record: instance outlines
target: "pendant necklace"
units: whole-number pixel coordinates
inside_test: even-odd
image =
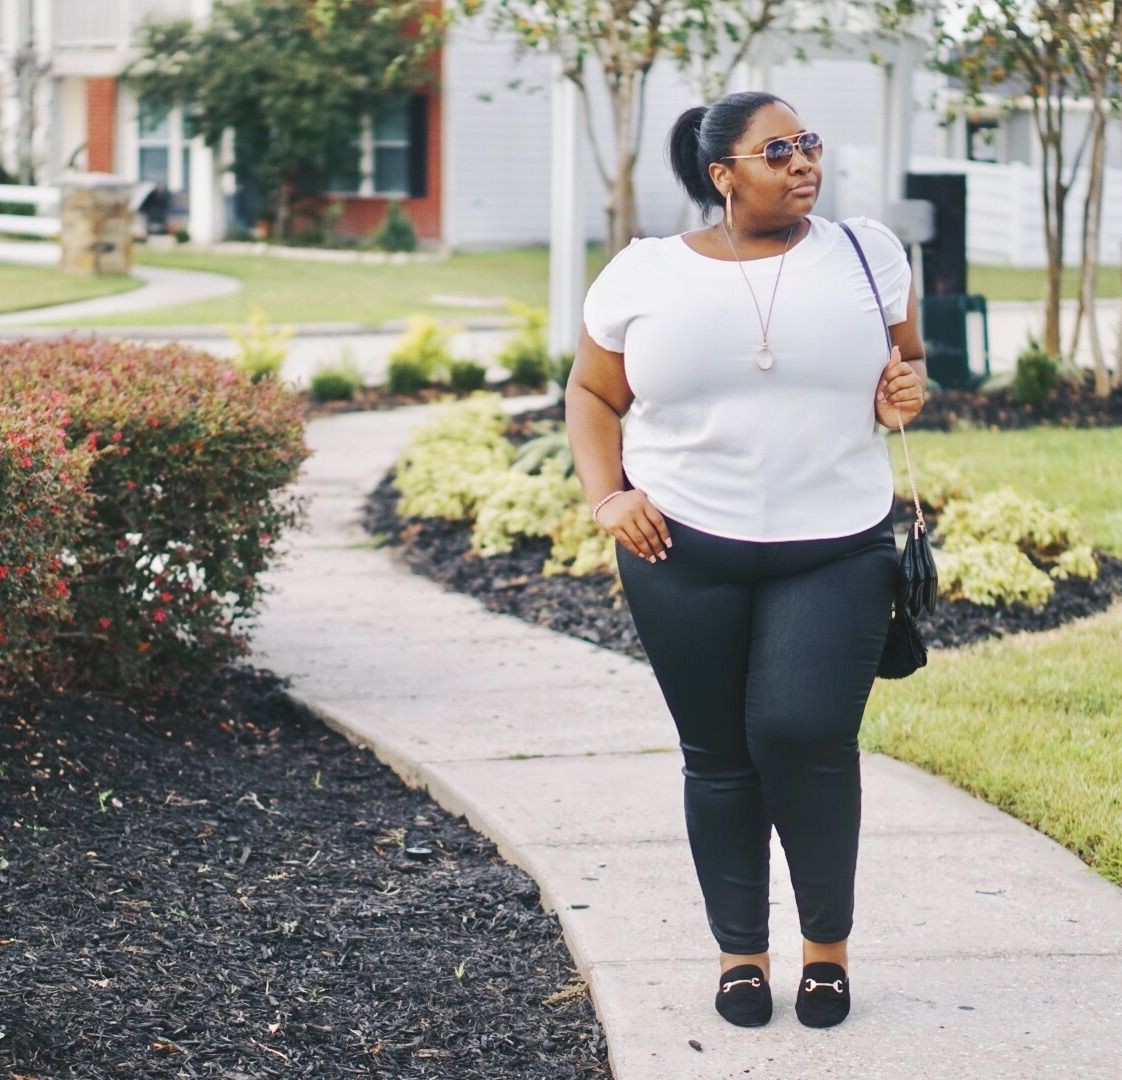
[[[768,330],[783,264],[796,226],[791,226],[788,230],[787,239],[779,265],[766,320],[764,318],[753,288],[740,259],[727,224],[722,220],[722,227],[737,265],[752,297],[761,326],[762,336],[762,343],[756,355],[756,364],[760,370],[766,371],[773,366],[774,360],[768,342]]]

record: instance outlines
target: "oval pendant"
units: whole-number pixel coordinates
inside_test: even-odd
[[[758,368],[765,371],[773,367],[774,359],[768,347],[764,344],[757,353],[756,361]]]

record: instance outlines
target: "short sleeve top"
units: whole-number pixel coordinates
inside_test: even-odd
[[[583,320],[592,339],[605,349],[623,354],[625,375],[634,398],[623,428],[623,467],[627,477],[669,518],[711,534],[741,540],[778,541],[849,535],[877,524],[892,507],[893,483],[886,447],[875,421],[873,395],[889,356],[876,301],[852,244],[837,224],[811,215],[809,234],[788,252],[777,282],[780,256],[742,262],[765,318],[775,289],[767,342],[775,364],[765,372],[755,363],[762,341],[761,320],[739,266],[695,252],[680,235],[633,240],[599,274],[586,295]],[[867,257],[891,326],[906,320],[911,274],[902,244],[886,226],[869,218],[848,220]]]

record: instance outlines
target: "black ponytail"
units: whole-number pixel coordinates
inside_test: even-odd
[[[743,135],[755,113],[764,106],[777,103],[792,108],[786,101],[770,93],[758,92],[738,92],[726,96],[708,107],[698,106],[686,110],[673,125],[668,139],[667,150],[674,175],[705,216],[711,208],[723,208],[724,200],[709,175],[708,166],[728,155],[736,141]]]

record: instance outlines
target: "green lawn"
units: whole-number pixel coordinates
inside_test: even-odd
[[[262,308],[272,323],[353,322],[373,325],[419,313],[438,315],[505,315],[504,308],[480,309],[432,302],[433,295],[513,298],[538,307],[546,307],[548,296],[548,251],[544,248],[524,248],[497,252],[455,254],[445,261],[407,265],[368,265],[353,263],[326,263],[265,257],[183,252],[141,252],[137,260],[152,266],[212,271],[240,278],[245,288],[238,294],[193,304],[88,321],[87,325],[177,325],[245,323],[254,304]],[[589,251],[590,273],[595,273],[603,259],[596,248]]]
[[[964,649],[934,652],[928,666],[905,681],[875,683],[861,732],[862,749],[882,752],[942,776],[1035,827],[1073,851],[1108,879],[1122,886],[1122,648],[1122,605],[1116,605],[1109,613],[1053,632],[1021,635]]]
[[[1025,269],[971,264],[968,271],[968,292],[984,294],[989,301],[1016,300],[1044,301],[1046,288],[1046,271],[1042,269]],[[1100,267],[1096,282],[1096,296],[1104,299],[1122,297],[1122,272],[1119,267]],[[1078,294],[1078,268],[1065,268],[1061,284],[1063,298],[1074,299]]]
[[[442,262],[401,266],[319,262],[268,257],[178,251],[150,252],[139,246],[136,260],[145,265],[211,271],[235,276],[245,284],[241,293],[211,301],[83,321],[82,325],[184,325],[244,323],[254,305],[261,307],[272,323],[347,322],[376,325],[418,313],[461,317],[502,311],[432,302],[435,295],[510,298],[545,308],[548,296],[548,251],[543,247],[456,254]],[[1040,300],[1044,289],[1044,271],[975,266],[970,269],[970,289],[993,299]],[[1115,267],[1100,273],[1100,296],[1122,296],[1122,278]],[[603,251],[598,245],[589,245],[587,271],[589,282],[604,264]],[[26,305],[26,291],[16,299],[5,298],[3,310]],[[56,301],[45,292],[34,293],[36,305]],[[1069,271],[1067,295],[1075,295],[1075,270]],[[8,268],[4,273],[18,276],[30,272]]]
[[[1095,545],[1122,557],[1122,427],[1082,430],[1043,428],[1010,431],[914,432],[908,436],[916,468],[918,487],[922,496],[924,461],[934,454],[963,471],[978,491],[990,490],[1006,484],[1055,506],[1072,505],[1080,514]],[[898,436],[889,438],[889,443],[897,476],[903,478],[906,474]]]
[[[0,313],[15,311],[77,301],[130,290],[139,286],[141,282],[135,278],[122,275],[85,277],[65,274],[55,268],[18,266],[9,264],[0,264]]]

